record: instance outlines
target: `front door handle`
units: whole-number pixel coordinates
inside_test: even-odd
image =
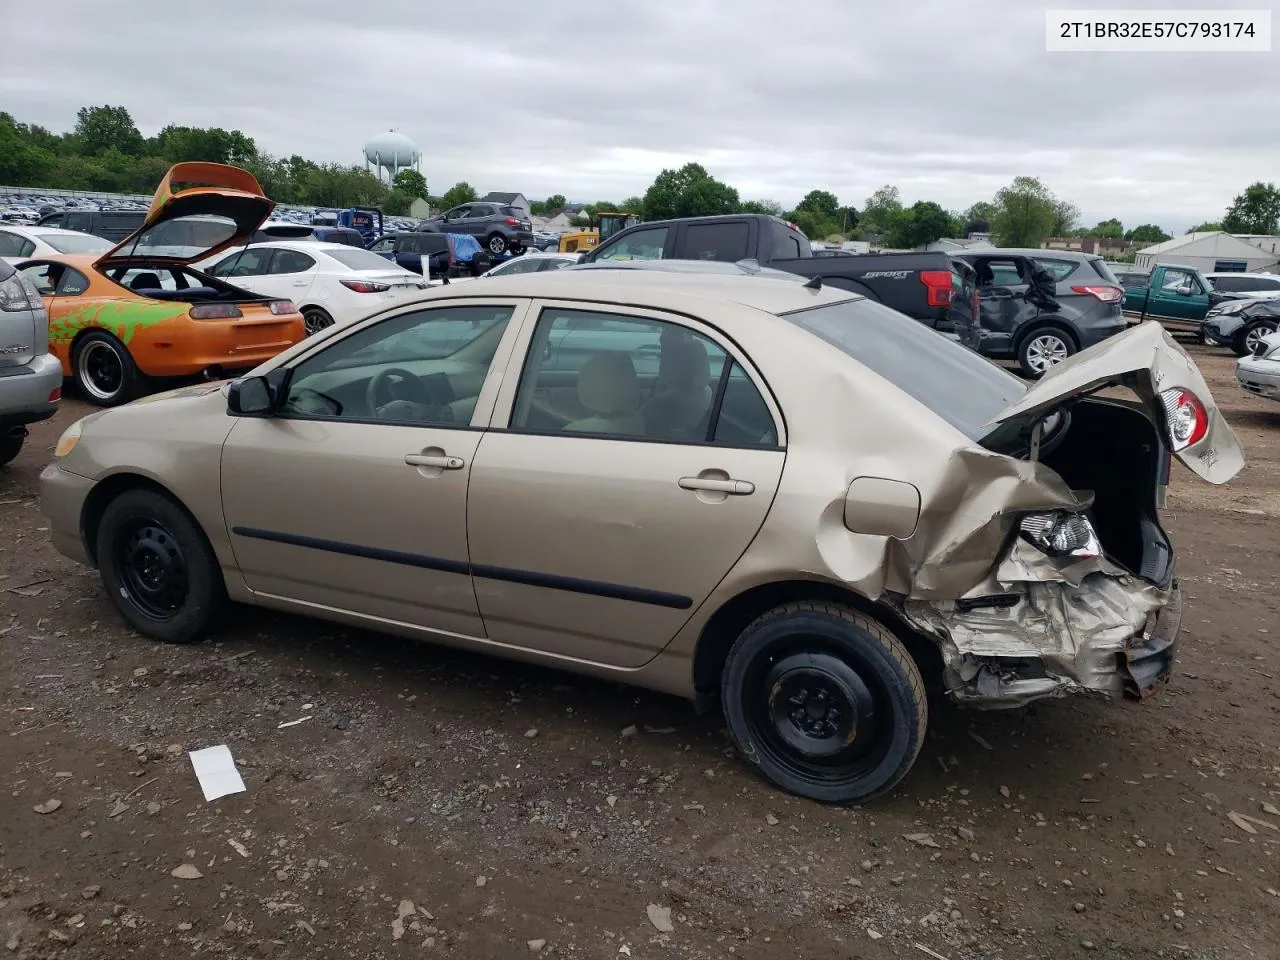
[[[404,457],[405,464],[417,467],[432,467],[451,470],[462,469],[465,465],[465,461],[459,457],[444,455],[409,454]]]
[[[755,490],[755,485],[748,481],[729,479],[720,479],[701,477],[683,477],[678,480],[678,485],[683,489],[697,491],[707,491],[740,496],[753,494]]]
[[[292,282],[292,285],[296,287],[303,287],[308,285],[308,281],[304,280],[297,280]]]

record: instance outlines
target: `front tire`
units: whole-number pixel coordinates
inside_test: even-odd
[[[96,554],[105,589],[117,610],[134,630],[151,639],[171,643],[187,643],[201,638],[215,623],[227,600],[218,562],[206,537],[191,517],[171,499],[153,490],[136,489],[123,492],[107,505],[97,529]]]
[[[495,233],[487,239],[486,246],[489,252],[495,256],[499,256],[507,252],[508,246],[506,239],[502,234]]]
[[[331,315],[320,307],[310,307],[303,310],[305,336],[311,336],[328,327],[333,325],[334,321]]]
[[[1031,332],[1022,339],[1018,351],[1018,361],[1023,376],[1028,379],[1039,379],[1054,366],[1064,361],[1078,350],[1074,338],[1064,330],[1056,327],[1042,327]]]
[[[1237,333],[1233,339],[1232,346],[1233,351],[1238,358],[1252,354],[1255,345],[1267,336],[1277,331],[1277,322],[1264,320],[1262,321],[1254,321]]]
[[[902,644],[878,622],[847,607],[828,603],[801,602],[783,605],[761,616],[745,629],[729,652],[721,682],[723,710],[734,744],[768,781],[794,794],[825,803],[861,804],[889,791],[906,776],[922,746],[929,711],[921,673]]]
[[[80,392],[93,404],[109,408],[127,402],[138,392],[141,376],[128,350],[120,340],[104,331],[90,331],[76,343],[73,359],[73,377]]]
[[[14,460],[18,455],[23,445],[25,437],[25,433],[20,433],[16,435],[12,435],[0,438],[0,466],[6,465]]]

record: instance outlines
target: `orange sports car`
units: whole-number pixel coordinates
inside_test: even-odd
[[[305,337],[304,322],[292,301],[260,296],[192,269],[189,265],[226,248],[247,243],[275,207],[253,176],[243,169],[212,163],[174,164],[160,184],[142,227],[104,255],[61,255],[27,260],[17,265],[43,294],[49,320],[49,347],[88,400],[102,406],[115,406],[142,392],[147,379],[200,375],[214,377],[254,367]]]

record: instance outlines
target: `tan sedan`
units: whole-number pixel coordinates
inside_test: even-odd
[[[927,727],[926,677],[957,701],[998,708],[1080,691],[1143,699],[1170,676],[1180,603],[1172,551],[1156,510],[1172,452],[1203,478],[1222,483],[1239,471],[1243,456],[1194,365],[1157,324],[1144,324],[1061,363],[1033,387],[891,309],[845,292],[773,278],[577,268],[443,288],[354,323],[324,330],[235,382],[192,387],[88,416],[65,432],[43,477],[43,501],[57,549],[100,570],[109,597],[129,624],[147,637],[183,643],[205,634],[229,599],[543,663],[699,699],[718,697],[739,750],[775,784],[820,801],[861,802],[889,789],[910,770]],[[1121,382],[1135,393],[1129,402],[1091,395]]]

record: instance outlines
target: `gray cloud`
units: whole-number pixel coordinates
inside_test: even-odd
[[[465,178],[478,187],[588,200],[640,194],[661,168],[696,159],[747,197],[769,197],[790,205],[811,188],[826,188],[857,207],[880,184],[897,183],[907,201],[930,198],[957,209],[988,197],[1018,174],[1034,175],[1081,208],[1088,222],[1115,215],[1130,225],[1152,220],[1174,230],[1220,215],[1232,196],[1254,179],[1275,179],[1280,130],[1273,104],[1278,67],[1272,54],[1051,54],[1044,51],[1044,9],[1015,0],[921,0],[878,7],[846,0],[651,0],[646,4],[421,3],[408,0],[227,0],[197,8],[154,0],[131,0],[127,14],[97,0],[64,0],[53,20],[22,14],[10,27],[0,70],[0,103],[21,120],[67,130],[82,104],[123,103],[148,135],[169,122],[241,128],[269,152],[356,163],[365,139],[394,126],[418,142],[433,190]]]

